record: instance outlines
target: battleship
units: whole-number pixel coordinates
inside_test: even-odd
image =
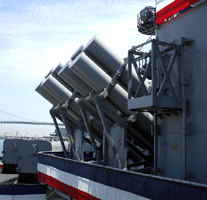
[[[205,153],[207,149],[205,144],[207,139],[206,124],[206,97],[205,93],[207,41],[206,36],[206,18],[207,2],[203,0],[155,0],[156,7],[150,6],[144,8],[137,15],[137,29],[141,34],[149,35],[149,39],[143,44],[133,44],[132,48],[128,50],[128,58],[122,58],[113,51],[99,36],[95,36],[85,45],[81,45],[74,53],[66,64],[61,63],[50,71],[35,90],[51,104],[50,114],[53,120],[59,140],[61,151],[52,149],[37,152],[37,160],[36,177],[40,185],[50,189],[63,198],[68,199],[112,199],[139,199],[143,200],[152,199],[156,200],[173,199],[179,200],[188,199],[207,199],[207,165]],[[66,132],[66,139],[63,135],[57,123],[57,118],[64,124]]]

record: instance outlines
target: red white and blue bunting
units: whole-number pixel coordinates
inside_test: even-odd
[[[128,199],[145,200],[150,199],[161,200],[172,199],[181,200],[186,199],[190,200],[199,199],[207,199],[207,187],[193,184],[191,183],[167,179],[150,175],[146,175],[125,170],[114,169],[114,168],[96,165],[58,157],[45,154],[38,154],[38,179],[42,182],[59,190],[75,199],[89,199],[100,200],[98,199],[112,200],[119,199],[117,200]]]
[[[198,5],[200,3],[204,2],[204,0],[156,0],[156,24],[161,24],[165,23],[165,20],[179,13],[180,12],[184,11],[186,9],[190,8],[190,6]]]

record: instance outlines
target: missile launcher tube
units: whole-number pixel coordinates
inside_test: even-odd
[[[87,56],[86,57],[85,53],[81,53],[73,62],[70,66],[70,69],[75,73],[82,79],[91,87],[98,93],[102,92],[110,83],[111,81],[111,77],[107,74],[95,63]],[[118,84],[116,84],[109,92],[108,97],[109,101],[111,101],[125,116],[129,116],[133,113],[127,109],[128,97],[128,95],[126,91]],[[141,127],[140,131],[141,130],[148,133],[149,135],[151,132],[151,125],[153,122],[153,117],[151,114],[147,113],[140,113],[136,116],[138,117],[137,124]]]
[[[68,99],[72,97],[72,93],[68,90],[57,80],[51,75],[42,83],[42,87],[49,93],[57,98],[60,103],[65,103]],[[79,102],[79,98],[77,97],[70,102],[69,109],[76,115],[80,118],[82,119],[82,115],[78,104]],[[101,134],[102,127],[98,119],[97,119],[93,116],[94,117],[92,121],[91,120],[91,125],[93,125],[96,130]],[[95,108],[91,107],[88,105],[85,106],[89,107],[93,112],[96,112]],[[90,114],[88,113],[87,113],[89,118]],[[87,102],[84,102],[85,105]]]
[[[123,64],[124,66],[124,60],[120,57],[107,45],[98,37],[94,36],[84,48],[83,50],[86,55],[94,61],[105,71],[111,76],[112,76],[118,71]],[[132,68],[132,89],[133,93],[135,93],[140,83],[140,81],[138,77],[134,68]],[[125,88],[127,88],[128,78],[128,64],[125,69],[122,73],[118,80]],[[150,87],[146,84],[145,84],[146,88]]]

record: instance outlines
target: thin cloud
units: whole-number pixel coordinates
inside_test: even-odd
[[[13,4],[13,9],[3,11],[0,14],[1,23],[0,38],[3,48],[0,48],[0,75],[12,76],[10,83],[19,84],[30,81],[34,81],[44,76],[50,68],[54,67],[60,60],[67,62],[72,54],[82,43],[85,44],[95,35],[99,35],[105,42],[110,44],[113,49],[120,55],[125,57],[129,48],[134,45],[138,44],[140,40],[145,40],[145,36],[138,35],[136,27],[136,14],[141,9],[153,2],[139,1],[107,0],[83,0],[79,1],[62,1],[64,2],[50,1],[53,3],[28,3],[24,5]]]

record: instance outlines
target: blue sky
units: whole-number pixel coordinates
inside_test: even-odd
[[[0,120],[25,120],[15,116],[36,121],[43,121],[52,122],[49,111],[52,105],[36,92],[35,89],[43,79],[46,74],[61,61],[66,64],[70,57],[81,44],[85,45],[96,34],[118,54],[123,58],[127,56],[127,52],[132,46],[137,45],[147,40],[148,36],[141,35],[137,30],[136,25],[136,16],[138,12],[146,6],[154,6],[156,1],[132,0],[68,0],[53,0],[49,1],[33,0],[18,0],[14,1],[8,0],[0,0],[0,76]],[[5,132],[12,132],[19,131],[33,134],[45,134],[52,132],[55,127],[44,127],[16,125],[0,125],[0,133]],[[11,113],[12,115],[6,114]]]

